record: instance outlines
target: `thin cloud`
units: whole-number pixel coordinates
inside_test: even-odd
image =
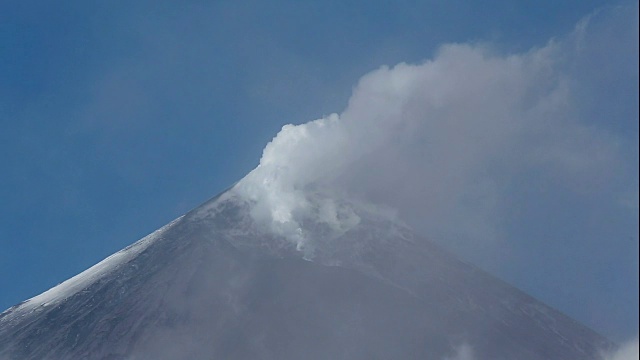
[[[464,344],[456,348],[454,355],[452,357],[448,357],[443,360],[474,360],[475,358],[473,354],[472,348],[468,345]]]
[[[609,355],[604,356],[604,360],[638,360],[640,357],[639,345],[638,338],[635,339],[624,344],[620,349]]]

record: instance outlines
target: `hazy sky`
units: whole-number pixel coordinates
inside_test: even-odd
[[[638,326],[638,2],[578,1],[549,2],[529,1],[334,1],[301,2],[209,1],[134,1],[99,4],[82,1],[23,1],[0,5],[0,163],[0,309],[37,294],[83,270],[227,188],[257,165],[264,147],[287,123],[300,124],[338,112],[342,118],[363,119],[394,107],[414,114],[401,130],[374,121],[382,145],[369,149],[359,168],[333,177],[350,188],[362,188],[369,170],[377,176],[362,191],[362,195],[396,207],[413,227],[464,257],[617,341],[636,335]],[[390,94],[407,102],[378,102],[379,84],[398,84]],[[434,110],[410,94],[426,94],[441,107]],[[346,132],[362,142],[359,123]],[[407,134],[418,134],[401,143],[393,140]]]

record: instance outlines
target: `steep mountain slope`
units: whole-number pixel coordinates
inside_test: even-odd
[[[599,350],[612,346],[607,340],[571,319],[474,267],[457,260],[431,243],[417,238],[405,227],[373,212],[360,211],[360,223],[341,235],[332,237],[323,231],[322,224],[306,223],[305,227],[316,229],[312,255],[304,254],[288,241],[263,230],[253,222],[246,205],[226,192],[79,275],[36,297],[15,306],[0,314],[0,359],[420,359],[442,359],[453,354],[459,345],[469,345],[477,359],[598,359]]]

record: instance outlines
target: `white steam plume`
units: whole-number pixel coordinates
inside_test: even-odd
[[[403,214],[413,214],[429,233],[453,238],[500,239],[498,210],[503,196],[499,189],[508,188],[510,180],[532,173],[551,178],[576,191],[589,192],[606,182],[606,177],[615,172],[618,161],[617,139],[580,119],[572,86],[574,82],[570,69],[583,46],[585,25],[581,24],[574,34],[560,41],[551,41],[548,45],[519,54],[499,55],[483,45],[453,44],[443,46],[433,59],[416,65],[402,63],[392,67],[382,67],[361,78],[344,112],[299,125],[286,125],[265,148],[259,166],[237,184],[234,191],[253,204],[252,214],[256,221],[290,240],[300,248],[311,248],[309,230],[305,225],[312,221],[340,234],[358,224],[361,215],[351,199],[362,199],[396,208]]]

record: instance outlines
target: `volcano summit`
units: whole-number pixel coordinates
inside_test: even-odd
[[[599,360],[616,345],[602,336],[542,302],[461,259],[470,259],[463,251],[492,255],[516,249],[510,269],[520,277],[561,278],[545,295],[570,293],[572,298],[557,307],[573,311],[578,319],[600,326],[586,314],[607,317],[631,329],[637,294],[637,267],[613,266],[628,253],[637,230],[637,157],[638,11],[636,3],[592,15],[577,24],[573,32],[521,53],[504,53],[485,43],[456,43],[441,45],[432,58],[418,63],[383,66],[360,78],[343,112],[298,125],[286,125],[264,149],[258,166],[228,190],[75,277],[0,314],[0,360],[132,359],[288,359]],[[610,41],[620,33],[634,41]],[[178,173],[182,170],[167,163],[166,171]],[[182,127],[183,113],[175,118],[176,128]],[[189,145],[191,135],[179,143]]]
[[[305,225],[309,242],[303,247],[258,225],[250,214],[250,205],[232,188],[91,268],[44,293],[11,308],[0,315],[0,359],[439,359],[452,358],[465,352],[478,359],[599,359],[599,351],[612,346],[606,339],[564,315],[473,266],[460,261],[424,239],[420,239],[390,215],[373,211],[364,206],[344,203],[339,206],[357,219],[349,229],[337,232],[327,223],[313,223],[310,218]]]

